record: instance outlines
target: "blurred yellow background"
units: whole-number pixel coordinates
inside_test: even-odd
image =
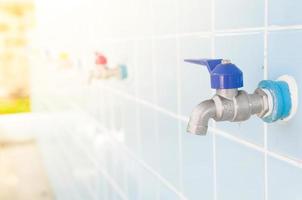
[[[29,57],[27,49],[29,43],[28,38],[28,34],[34,25],[34,0],[0,0],[0,114],[14,113],[19,112],[26,112],[30,111],[30,101],[29,88],[30,80],[29,82],[30,74]]]

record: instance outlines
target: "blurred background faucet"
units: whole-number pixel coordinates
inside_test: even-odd
[[[95,67],[91,72],[89,78],[89,83],[91,83],[93,79],[99,79],[97,80],[104,79],[108,79],[115,78],[121,80],[126,79],[128,74],[127,68],[126,65],[124,65],[120,64],[115,67],[110,68],[108,65],[107,59],[104,55],[100,53],[96,53]]]

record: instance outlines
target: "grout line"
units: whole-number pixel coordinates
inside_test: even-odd
[[[83,144],[80,144],[81,148],[85,153],[89,159],[103,175],[104,177],[112,188],[114,189],[123,200],[128,200],[128,198],[127,196],[122,190],[113,178],[103,169],[99,167],[97,167],[97,164],[95,160],[90,154],[90,153],[86,151]]]
[[[138,144],[137,149],[138,147],[138,153],[140,157],[142,154],[141,135],[141,131],[140,133],[141,128],[140,117],[141,111],[138,104],[136,104],[135,107],[136,116],[135,116],[137,121],[135,129],[136,131],[137,140]],[[137,61],[138,49],[138,41],[135,42],[134,56],[135,62],[134,60],[135,74],[135,93],[135,97],[138,98],[138,65]],[[138,195],[137,193],[138,199],[141,199],[142,193],[141,189],[142,187],[142,180],[141,173],[138,174],[140,174],[137,179],[138,183]],[[127,183],[126,185],[128,185]]]
[[[180,120],[184,122],[188,122],[188,118],[181,116],[177,116],[176,114],[166,110],[146,101],[140,99],[136,100],[133,96],[126,94],[113,88],[102,86],[101,86],[103,89],[120,96],[137,102],[138,103],[145,105],[158,111]],[[265,152],[264,148],[258,145],[234,136],[230,134],[219,129],[213,127],[209,127],[209,130],[225,138],[245,146],[256,150],[260,152]],[[289,164],[299,168],[302,168],[302,160],[301,160],[281,154],[267,150],[267,152],[268,156],[273,157],[281,161],[287,162]],[[69,107],[71,107],[71,102],[68,102]],[[80,110],[75,104],[76,107],[74,107],[75,109]],[[46,103],[45,107],[49,107],[47,105]]]
[[[110,186],[114,189],[123,200],[128,200],[128,198],[127,196],[122,190],[116,182],[106,171],[101,168],[99,168],[93,157],[88,153],[84,147],[82,147],[82,149],[89,158],[89,159],[101,173],[107,181]],[[78,106],[76,105],[71,105],[77,110],[79,110]],[[48,100],[47,100],[42,103],[49,102],[49,100]],[[95,120],[97,120],[94,117],[92,118]],[[59,144],[62,148],[62,144]],[[46,105],[50,105],[48,104],[46,103]],[[49,106],[45,106],[48,107],[49,109]]]
[[[300,160],[295,159],[287,157],[283,155],[267,150],[267,155],[268,155],[273,158],[277,159],[281,161],[287,162],[289,164],[298,168],[301,168],[302,170],[302,161]]]
[[[178,36],[176,39],[176,62],[177,66],[176,70],[177,86],[177,115],[181,115],[181,91],[182,91],[181,87],[182,83],[181,76],[181,66],[180,62],[181,58],[180,53],[181,49],[180,44],[180,39]],[[183,194],[184,192],[184,186],[183,165],[184,165],[183,161],[183,157],[182,134],[182,123],[179,119],[178,122],[178,148],[179,146],[178,151],[179,164],[178,162],[179,168],[179,182],[180,190]],[[176,1],[176,16],[179,17],[180,15],[180,10],[179,12],[180,5],[179,1]],[[176,24],[177,32],[181,31],[180,30],[180,27],[179,20],[176,20]]]
[[[216,140],[216,133],[213,133],[212,136],[212,144],[213,162],[212,160],[213,168],[213,200],[216,200],[217,198],[217,165]],[[212,0],[211,3],[211,56],[214,60],[216,55],[215,49],[216,41],[215,36],[216,38],[215,29],[215,0]],[[216,129],[216,123],[217,122],[213,121],[213,125]],[[215,91],[213,91],[211,92],[215,93]]]
[[[209,126],[209,130],[212,132],[215,132],[216,134],[221,136],[234,142],[241,144],[245,146],[253,149],[257,151],[265,153],[263,152],[265,152],[264,148],[261,147],[256,144],[246,141],[240,138],[234,136],[223,131],[210,127]]]
[[[201,37],[210,38],[214,31],[214,35],[220,37],[224,36],[241,35],[257,34],[258,33],[263,32],[266,30],[269,32],[283,31],[286,30],[302,30],[302,25],[294,25],[284,26],[272,25],[268,25],[265,27],[256,27],[248,28],[228,29],[216,30],[212,31],[196,32],[183,33],[173,34],[168,34],[145,36],[141,36],[122,38],[106,38],[105,37],[104,42],[116,43],[128,41],[139,40],[143,40],[158,39],[156,40],[165,39],[169,39],[185,37],[192,36],[197,36]]]
[[[66,166],[71,169],[68,170],[72,170],[72,167],[71,162],[69,158],[66,154],[66,148],[64,148],[64,146],[62,144],[62,138],[57,138],[56,134],[54,137],[55,138],[55,142],[58,146],[59,150],[60,148],[61,155],[65,161],[70,166]],[[71,177],[74,183],[75,182],[76,182],[74,175],[71,176],[73,177]],[[78,198],[79,197],[80,197],[79,193],[78,192],[74,192]],[[89,187],[89,192],[92,196],[93,194],[93,193],[90,189]],[[80,189],[77,186],[75,187],[78,189]]]
[[[118,95],[124,98],[131,100],[136,101],[136,102],[146,106],[150,107],[155,110],[174,118],[179,119],[186,122],[188,121],[188,118],[183,116],[180,116],[173,112],[163,108],[162,107],[155,104],[139,98],[133,97],[133,95],[131,95],[117,89],[116,89],[102,85],[100,85],[101,88],[107,90],[107,91],[116,95]],[[156,97],[156,92],[155,95]]]
[[[115,141],[121,145],[119,147],[123,149],[132,159],[136,161],[143,167],[151,173],[158,179],[168,188],[176,194],[181,198],[185,200],[187,200],[187,199],[182,193],[178,191],[178,189],[173,186],[170,182],[163,177],[156,171],[146,163],[142,160],[138,158],[137,157],[135,154],[133,154],[129,148],[122,143],[113,136],[110,135],[111,138]],[[96,123],[99,125],[97,121]]]
[[[302,161],[292,159],[273,152],[267,151],[263,148],[257,145],[241,139],[229,134],[211,127],[209,127],[209,130],[225,138],[242,145],[264,153],[267,152],[268,155],[274,158],[288,163],[299,168],[302,168]],[[143,161],[139,159],[137,159],[135,155],[132,153],[131,155],[134,160],[138,160],[138,161],[143,167],[149,171],[160,180],[170,189],[177,192],[176,194],[181,195],[182,195],[182,198],[185,198],[182,193],[178,192],[176,188],[168,182],[165,178],[161,177],[161,175],[154,170]],[[81,110],[76,104],[72,107],[75,108],[75,111],[80,110],[81,112]],[[97,121],[93,116],[92,118],[97,124],[99,126],[104,129]],[[127,152],[130,153],[132,152],[126,147],[125,147]],[[119,141],[115,139],[118,143]]]
[[[300,30],[302,29],[302,25],[295,25],[285,26],[281,26],[273,25],[269,26],[267,22],[267,26],[265,28],[269,31],[275,31],[290,30]]]
[[[178,115],[159,106],[153,104],[144,100],[136,98],[131,95],[125,93],[116,89],[104,86],[99,86],[106,90],[116,95],[118,95],[124,98],[132,100],[143,105],[145,105],[155,110],[172,117],[180,120],[184,122],[188,122],[188,118],[183,116],[178,116]],[[265,152],[264,148],[256,144],[254,144],[248,141],[235,137],[230,134],[219,129],[213,127],[209,127],[209,130],[216,133],[217,134],[233,141],[251,148],[264,153]],[[302,161],[277,153],[267,151],[267,154],[278,159],[289,163],[300,168],[302,168]]]
[[[54,135],[56,142],[56,143],[59,147],[61,149],[60,152],[62,152],[63,159],[64,159],[66,163],[67,161],[68,166],[72,172],[72,178],[74,182],[76,182],[76,178],[74,177],[73,170],[73,166],[72,162],[70,158],[70,156],[68,156],[66,150],[66,146],[64,146],[62,138],[62,136],[59,137],[55,134],[54,133],[55,137]],[[96,197],[97,193],[90,187],[87,187],[88,191],[89,189],[89,194],[95,198],[92,199],[96,199]],[[68,133],[69,130],[67,130],[63,128],[62,128],[64,132]],[[79,189],[81,188],[78,188],[78,186],[75,187]]]
[[[118,147],[123,148],[123,152],[125,152],[134,160],[138,162],[138,163],[152,174],[163,183],[166,187],[172,191],[182,199],[185,200],[189,200],[182,193],[178,191],[178,189],[173,186],[170,182],[163,177],[156,171],[142,160],[132,153],[127,146],[119,141],[116,137],[112,135],[107,135],[111,138],[116,142],[120,144]],[[124,193],[111,177],[106,171],[99,168],[98,168],[100,171],[105,177],[109,182],[117,191],[124,200],[128,199]],[[70,105],[72,106],[73,110],[81,112],[81,116],[87,116],[92,120],[99,130],[108,130],[100,124],[93,116],[85,114],[85,113],[80,107],[75,104]],[[87,154],[88,156],[93,163],[96,164],[93,157],[88,153]],[[48,100],[45,101],[48,102]],[[84,146],[83,149],[84,151]]]
[[[279,154],[268,150],[266,150],[262,147],[247,141],[241,139],[220,130],[210,127],[209,126],[209,130],[213,132],[216,132],[216,134],[221,136],[232,141],[242,145],[253,149],[259,152],[266,153],[267,153],[268,156],[275,158],[281,161],[283,161],[296,167],[302,169],[302,161],[297,159],[291,158],[284,155]]]
[[[152,0],[149,0],[152,26],[151,43],[151,69],[153,69],[152,72],[152,79],[154,87],[153,88],[153,94],[152,99],[154,102],[154,104],[158,105],[158,96],[157,85],[158,87],[157,78],[157,66],[155,66],[155,52],[154,54],[155,48],[155,38],[156,40],[155,33],[154,14],[155,9],[154,9]],[[160,160],[159,155],[160,151],[159,146],[160,148],[159,140],[158,121],[157,123],[158,119],[157,113],[155,114],[154,112],[153,119],[154,117],[155,135],[156,145],[155,145],[157,149],[156,148],[157,158],[157,167],[160,168]],[[161,187],[160,183],[157,183],[156,186],[156,197],[155,195],[156,200],[160,200],[160,187]]]
[[[163,184],[177,195],[184,200],[189,200],[184,195],[167,180],[163,177],[156,171],[141,159],[136,156],[124,143],[120,142],[118,138],[117,139],[114,135],[108,134],[107,134],[109,137],[117,143],[119,144],[118,147],[123,149],[122,153],[123,152],[127,153],[127,156],[128,154],[130,158],[137,162],[143,167],[147,170],[163,183]],[[108,132],[110,132],[110,130],[108,130],[104,127],[92,116],[87,115],[94,123],[100,130],[105,130]],[[91,160],[95,163],[94,158],[87,153]],[[85,145],[80,145],[83,147],[83,151],[85,149],[84,146]],[[118,184],[117,187],[119,188]],[[79,110],[78,107],[77,110]],[[113,182],[115,182],[114,179]]]
[[[268,6],[269,0],[264,0],[264,5],[265,3],[264,10],[264,79],[268,79]],[[264,135],[264,178],[264,200],[268,200],[268,164],[267,141],[268,127],[267,123],[263,122],[264,126],[263,125]]]
[[[222,37],[233,36],[248,35],[252,35],[262,33],[262,31],[258,30],[260,31],[256,31],[242,32],[235,32],[237,31],[233,32],[223,32],[219,33],[218,31],[218,33],[214,33],[215,36],[218,37]]]
[[[130,156],[131,157],[147,170],[153,174],[156,178],[160,180],[163,184],[177,195],[184,200],[187,200],[187,198],[176,188],[167,180],[163,177],[156,171],[142,160],[138,158],[126,147],[121,145],[122,147]]]

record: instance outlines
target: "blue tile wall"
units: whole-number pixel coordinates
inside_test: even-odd
[[[191,0],[189,4],[188,1],[184,0],[178,0],[179,3],[178,8],[178,19],[177,17],[179,32],[182,33],[198,32],[205,31],[210,31],[211,29],[211,12],[212,6],[211,1],[203,0]]]
[[[268,161],[268,199],[270,200],[293,199],[300,199],[302,195],[301,187],[302,185],[301,181],[302,177],[302,173],[301,170],[288,164],[270,157]]]
[[[302,82],[301,83],[302,73],[298,66],[302,66],[302,62],[300,58],[299,50],[302,46],[302,40],[301,42],[302,33],[301,29],[296,31],[285,31],[271,32],[269,39],[269,47],[268,51],[269,57],[269,78],[275,79],[284,74],[292,75],[297,81],[298,86],[300,86]],[[292,120],[287,123],[280,123],[270,124],[268,130],[268,147],[272,150],[276,151],[291,157],[302,159],[302,138],[299,130],[301,130],[302,126],[301,122],[302,112],[301,106],[299,106],[296,116]],[[299,87],[299,95],[302,92],[301,87]]]
[[[139,197],[141,184],[143,180],[139,179],[141,178],[140,176],[141,174],[139,173],[141,169],[140,167],[137,163],[132,160],[128,158],[126,158],[126,167],[125,169],[126,177],[125,181],[127,189],[127,192],[126,192],[129,199],[140,199]]]
[[[158,130],[159,138],[159,171],[162,176],[171,182],[171,184],[177,188],[180,188],[180,158],[179,151],[180,153],[179,136],[178,138],[179,133],[178,120],[170,117],[164,114],[159,113],[157,117]]]
[[[177,97],[177,72],[178,68],[177,61],[177,50],[176,39],[167,39],[163,40],[154,40],[154,67],[156,71],[155,75],[157,96],[156,100],[159,105],[164,108],[170,111],[175,112],[177,111],[177,104],[178,106]]]
[[[302,2],[298,0],[293,0],[289,1],[283,0],[275,0],[273,1],[268,1],[269,3],[269,8],[268,12],[269,24],[272,25],[282,25],[286,26],[293,25],[300,25],[302,22],[302,17],[300,13],[300,9],[302,5]]]
[[[220,30],[221,29],[247,28],[260,27],[264,25],[264,11],[265,1],[261,0],[248,1],[244,0],[245,1],[239,0],[215,0],[215,27]]]
[[[143,168],[142,168],[139,175],[141,176],[141,183],[144,183],[140,185],[140,199],[151,200],[157,199],[159,196],[159,191],[160,183],[156,177],[147,170]]]
[[[186,123],[181,123],[182,143],[182,170],[183,178],[182,182],[184,194],[190,199],[194,200],[198,200],[201,196],[205,199],[213,199],[214,188],[213,185],[213,173],[214,175],[213,166],[213,145],[212,136],[210,135],[203,137],[196,136],[192,135],[186,133]]]
[[[135,23],[136,27],[134,29],[136,33],[135,35],[142,36],[152,36],[154,28],[152,15],[152,0],[147,0],[143,1],[139,0],[133,0],[135,11],[135,16],[137,19],[136,18]]]
[[[244,81],[244,89],[250,93],[254,91],[260,81],[264,79],[263,66],[264,55],[263,50],[263,33],[255,33],[255,34],[235,36],[224,36],[216,38],[215,48],[217,57],[221,57],[228,58],[239,67],[243,71]],[[263,144],[263,137],[264,133],[263,124],[262,120],[256,117],[257,116],[253,116],[247,121],[237,123],[233,123],[227,122],[217,123],[217,126],[222,129],[243,138],[249,140],[254,143]]]
[[[124,132],[123,137],[124,135],[124,140],[125,144],[137,154],[138,154],[139,145],[138,126],[138,106],[133,101],[125,100],[125,108],[123,113],[124,121]]]
[[[187,122],[191,112],[198,103],[211,97],[215,93],[210,87],[209,73],[205,67],[183,62],[188,58],[227,58],[240,67],[244,74],[244,89],[252,93],[257,86],[258,82],[266,78],[275,79],[284,74],[293,75],[298,82],[299,93],[302,94],[302,61],[301,57],[302,41],[302,25],[301,2],[297,0],[128,0],[93,0],[83,1],[85,9],[92,10],[85,16],[89,21],[79,18],[83,15],[74,15],[74,20],[70,21],[70,16],[62,21],[72,23],[71,27],[83,28],[82,32],[88,34],[78,35],[72,31],[59,35],[60,31],[47,33],[42,37],[57,38],[63,37],[62,41],[53,40],[49,47],[69,45],[77,49],[89,49],[88,55],[98,50],[107,54],[111,64],[124,63],[129,67],[129,78],[123,81],[117,80],[96,81],[92,84],[77,88],[78,84],[71,84],[70,89],[76,90],[60,92],[60,88],[55,88],[58,94],[81,94],[80,103],[73,99],[72,105],[78,105],[79,109],[72,110],[72,117],[51,118],[52,130],[45,130],[45,134],[39,136],[47,170],[57,199],[92,199],[93,195],[102,200],[234,200],[277,200],[281,199],[298,200],[302,199],[302,137],[300,133],[301,127],[302,110],[300,105],[296,115],[290,122],[266,124],[255,116],[244,122],[238,123],[210,121],[210,128],[206,136],[199,136],[186,133]],[[48,106],[36,99],[34,107],[59,110],[61,97],[50,92],[48,96],[55,100]],[[78,177],[74,170],[79,168],[85,172]],[[83,39],[79,44],[74,42],[74,38]],[[53,30],[58,30],[65,25],[60,24]],[[92,66],[87,66],[84,71],[90,71]],[[54,19],[45,22],[59,22]],[[83,145],[87,152],[83,154]],[[82,75],[78,80],[83,81]],[[49,27],[56,27],[55,23]],[[85,55],[80,55],[88,60]]]
[[[173,0],[168,0],[164,1],[158,0],[152,0],[151,8],[152,10],[152,23],[154,28],[153,31],[154,35],[156,35],[175,34],[177,31],[177,1]]]
[[[260,153],[245,147],[245,146],[235,143],[224,138],[218,137],[217,140],[217,183],[217,199],[221,200],[236,199],[236,200],[243,199],[264,199],[264,155]]]
[[[160,153],[159,148],[159,133],[156,126],[157,125],[156,120],[156,116],[157,118],[156,112],[148,107],[143,105],[141,105],[139,109],[139,113],[140,123],[139,127],[140,137],[140,150],[141,156],[144,161],[155,169],[159,170],[159,157]]]
[[[160,194],[159,199],[162,200],[178,200],[180,199],[179,196],[178,196],[173,192],[166,187],[167,186],[161,185],[160,188]]]
[[[153,67],[153,62],[152,57],[153,59],[152,48],[152,41],[150,38],[149,40],[145,40],[137,41],[136,46],[136,52],[137,78],[137,82],[138,80],[139,84],[137,87],[138,97],[146,101],[154,103],[155,101],[155,75],[155,71]]]

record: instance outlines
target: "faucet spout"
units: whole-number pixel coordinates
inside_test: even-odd
[[[211,118],[215,118],[216,114],[216,109],[215,102],[211,99],[212,100],[208,100],[204,101],[195,107],[190,117],[189,123],[187,128],[187,132],[194,134],[201,135],[205,135],[207,132],[209,119]]]

